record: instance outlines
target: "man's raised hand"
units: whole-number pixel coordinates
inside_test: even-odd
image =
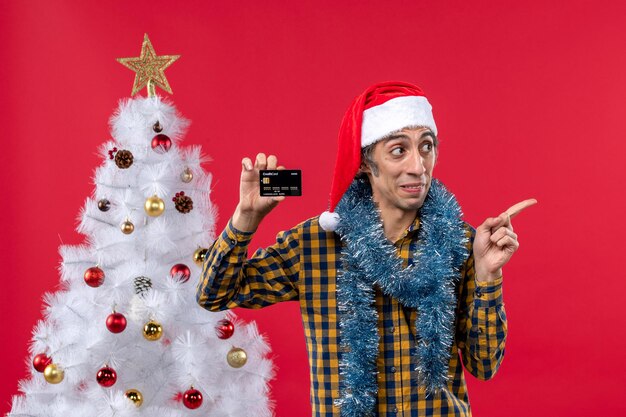
[[[277,166],[277,158],[273,154],[268,157],[263,153],[258,153],[255,160],[254,165],[248,157],[242,159],[242,167],[240,183],[240,199],[232,220],[233,226],[237,229],[243,231],[255,231],[261,221],[280,201],[284,200],[285,196],[269,197],[262,197],[260,194],[260,170],[285,169],[281,166]]]
[[[476,277],[476,281],[492,281],[502,276],[502,267],[509,261],[513,254],[519,247],[517,236],[513,231],[511,219],[527,208],[537,203],[536,199],[528,199],[516,204],[512,206],[497,217],[486,219],[476,230],[476,235],[474,240],[473,249]]]

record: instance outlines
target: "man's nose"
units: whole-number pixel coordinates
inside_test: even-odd
[[[423,157],[418,151],[413,152],[408,160],[408,165],[409,163],[408,169],[409,173],[419,176],[423,175],[425,172],[425,162]]]

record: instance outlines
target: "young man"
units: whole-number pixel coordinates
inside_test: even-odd
[[[259,308],[282,301],[299,300],[308,350],[311,375],[311,397],[313,416],[470,416],[470,410],[462,365],[473,375],[484,380],[492,378],[502,361],[507,329],[501,289],[502,269],[519,246],[509,219],[535,200],[528,200],[483,223],[475,231],[461,220],[461,211],[453,195],[432,177],[437,158],[437,130],[428,101],[418,86],[400,82],[388,82],[372,86],[355,99],[344,117],[339,135],[338,152],[330,199],[330,210],[278,235],[276,243],[247,259],[247,245],[262,220],[283,198],[259,197],[259,171],[263,169],[280,169],[276,156],[257,155],[254,166],[249,158],[243,158],[239,202],[231,221],[212,246],[206,260],[197,296],[200,305],[213,311],[236,307]]]

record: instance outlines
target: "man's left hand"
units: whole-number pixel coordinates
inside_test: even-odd
[[[513,231],[511,219],[525,209],[537,203],[536,199],[529,199],[514,205],[498,216],[494,218],[488,218],[477,228],[473,246],[476,276],[476,281],[483,282],[496,280],[502,276],[502,268],[510,259],[519,246],[517,236]]]

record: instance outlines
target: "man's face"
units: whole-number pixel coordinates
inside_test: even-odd
[[[433,169],[436,161],[435,135],[429,128],[416,128],[414,129],[404,129],[390,137],[375,144],[373,149],[372,158],[376,165],[377,169],[364,165],[362,169],[368,176],[372,189],[374,200],[378,203],[380,210],[399,209],[403,211],[415,211],[422,206],[430,187]]]

